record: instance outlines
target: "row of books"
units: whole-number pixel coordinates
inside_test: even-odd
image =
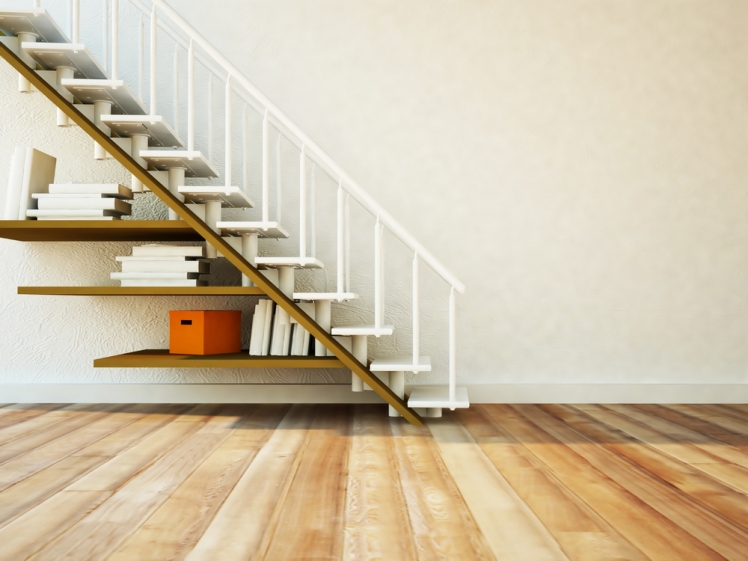
[[[253,356],[313,356],[315,352],[315,343],[309,332],[270,300],[262,300],[256,305],[252,322],[250,336],[249,354]],[[299,305],[313,320],[315,316],[315,307],[313,303],[300,303]]]
[[[204,255],[204,246],[191,246],[152,244],[133,246],[131,256],[117,256],[116,260],[121,264],[121,272],[112,272],[110,278],[121,281],[121,286],[125,287],[146,286],[178,286],[185,287],[206,286],[208,281],[199,279],[201,275],[210,274],[210,262],[201,259]]]

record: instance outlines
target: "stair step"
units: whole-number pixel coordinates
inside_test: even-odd
[[[349,292],[341,293],[298,293],[294,292],[293,297],[295,300],[316,301],[322,301],[327,300],[340,302],[359,298],[358,294]]]
[[[57,25],[45,8],[35,8],[30,10],[0,10],[0,31],[10,36],[15,36],[21,33],[32,33],[38,36],[37,41],[53,43],[67,43],[69,40]]]
[[[258,266],[271,267],[269,268],[282,267],[289,267],[309,269],[320,269],[324,268],[323,263],[317,259],[312,257],[257,257],[255,261]]]
[[[417,386],[412,388],[408,401],[409,408],[469,408],[469,402],[467,388],[463,387],[457,387],[455,394],[455,401],[449,401],[449,387],[445,385],[431,385],[427,386]]]
[[[222,207],[237,208],[254,208],[254,203],[240,187],[232,186],[179,186],[177,191],[181,194],[190,202],[200,204],[211,202],[221,202]]]
[[[88,79],[61,79],[61,85],[80,101],[87,104],[97,101],[106,101],[112,103],[112,113],[143,115],[147,111],[135,95],[122,80]]]
[[[51,70],[60,67],[70,67],[75,69],[74,78],[107,79],[106,73],[93,56],[83,44],[23,42],[20,47],[24,51],[46,70]]]
[[[216,226],[224,234],[229,234],[241,236],[243,234],[257,233],[260,237],[273,238],[289,238],[288,232],[280,226],[277,222],[273,221],[264,222],[260,221],[253,222],[251,221],[219,221]]]
[[[158,170],[167,170],[170,168],[185,168],[185,176],[190,177],[194,177],[211,178],[218,177],[218,173],[200,151],[172,150],[142,150],[138,155]]]
[[[370,335],[378,337],[385,335],[392,335],[394,331],[394,325],[383,325],[379,327],[372,325],[355,325],[351,326],[336,327],[332,328],[332,335],[346,336],[365,335]]]
[[[405,356],[401,357],[392,357],[378,358],[372,361],[370,368],[371,372],[380,371],[396,371],[419,372],[428,372],[432,370],[430,357],[420,356],[417,364],[413,364],[413,356]]]
[[[134,135],[147,135],[149,138],[148,145],[153,147],[174,148],[183,146],[183,143],[177,134],[163,117],[159,115],[128,114],[130,115],[105,115],[101,117],[101,121],[109,127],[115,133],[122,137],[130,137]]]

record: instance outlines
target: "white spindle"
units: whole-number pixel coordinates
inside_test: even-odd
[[[244,192],[248,192],[248,175],[249,177],[248,164],[249,160],[248,155],[248,143],[249,145],[248,136],[248,105],[245,103],[242,116],[242,188]]]
[[[449,399],[451,403],[454,403],[456,396],[456,346],[456,317],[455,288],[451,287],[449,302]]]
[[[282,195],[281,150],[281,136],[279,133],[276,149],[276,221],[279,225],[281,224],[282,206]]]
[[[316,198],[315,194],[316,188],[315,172],[316,168],[316,164],[313,164],[311,175],[310,194],[310,254],[312,258],[316,258]]]
[[[344,191],[342,187],[342,180],[341,178],[337,192],[337,293],[343,293],[346,289],[344,283],[344,252],[345,236],[344,232],[345,208],[345,204]]]
[[[350,194],[347,193],[345,205],[345,223],[344,225],[345,231],[345,292],[351,292],[350,254],[351,247],[350,234]]]
[[[156,115],[156,104],[157,98],[156,89],[157,83],[156,79],[157,73],[157,29],[158,31],[155,3],[151,14],[150,31],[150,111],[150,115]]]
[[[140,18],[139,33],[138,69],[139,73],[139,98],[142,102],[144,98],[145,80],[145,33],[144,29],[145,27],[144,16],[141,12]]]
[[[413,365],[418,366],[420,362],[420,350],[419,341],[420,335],[419,312],[419,270],[418,253],[414,254],[412,273],[413,281],[413,285],[412,289],[413,293],[412,297],[413,301],[412,306],[412,326],[413,348]]]
[[[34,0],[33,4],[34,8],[39,8],[41,4],[40,5],[40,0]]]
[[[118,48],[119,26],[119,0],[112,0],[112,48],[111,71],[111,80],[117,80],[118,76]]]
[[[213,157],[213,75],[211,74],[209,78],[208,87],[208,159],[212,161]]]
[[[72,0],[71,21],[71,28],[72,42],[76,44],[79,43],[80,37],[80,0]]]
[[[174,100],[173,113],[174,130],[178,135],[179,129],[179,56],[178,45],[175,44],[174,54],[173,73],[174,76],[173,93]]]
[[[299,203],[300,213],[299,233],[300,247],[300,257],[306,257],[306,202],[306,160],[305,147],[303,144],[300,157]]]
[[[194,103],[194,48],[193,42],[191,39],[188,50],[188,61],[187,65],[188,77],[187,91],[188,101],[187,115],[188,141],[188,151],[194,151],[194,114],[195,112]]]
[[[108,51],[109,39],[109,29],[108,0],[102,0],[102,11],[103,33],[102,40],[103,38],[103,54],[102,58],[103,66],[104,71],[107,72],[108,61],[109,57]]]
[[[381,327],[383,322],[381,306],[381,291],[382,287],[381,264],[381,235],[380,220],[378,216],[377,217],[374,230],[374,251],[375,255],[374,266],[374,286],[375,326],[377,329]]]
[[[381,323],[383,324],[385,320],[385,294],[386,290],[385,275],[385,254],[384,231],[384,224],[380,224],[380,266],[379,270],[380,278],[380,290],[379,294],[380,298],[380,309]]]
[[[268,111],[266,110],[264,114],[262,126],[262,221],[265,222],[269,221],[269,122]]]
[[[230,186],[232,177],[232,150],[231,137],[232,129],[231,92],[231,75],[228,75],[227,78],[225,90],[225,173],[226,186]]]

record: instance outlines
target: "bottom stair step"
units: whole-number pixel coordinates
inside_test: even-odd
[[[412,388],[408,401],[408,406],[412,408],[469,408],[469,402],[467,388],[463,387],[457,387],[455,394],[455,402],[449,401],[449,387],[445,385],[432,385],[428,386],[416,386]]]

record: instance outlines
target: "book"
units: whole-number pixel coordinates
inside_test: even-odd
[[[290,322],[294,325],[292,341],[290,353],[293,356],[308,356],[308,352],[310,337],[310,333],[292,317]],[[308,315],[313,319],[315,319],[315,303],[298,303],[297,305]]]
[[[266,310],[265,321],[265,325],[263,330],[262,349],[262,356],[269,356],[271,337],[271,333],[274,315],[275,303],[271,301],[267,301],[268,303]]]
[[[77,217],[90,217],[94,218],[98,217],[117,216],[123,214],[119,212],[111,210],[95,210],[91,209],[85,210],[48,210],[30,209],[25,212],[28,217],[57,217],[71,219],[80,219]]]
[[[125,199],[133,199],[133,193],[131,189],[121,184],[49,184],[49,193],[51,196],[62,195],[78,195],[107,196]]]
[[[200,258],[191,256],[134,256],[116,256],[115,260],[119,262],[139,261],[170,262],[182,262],[195,260]]]
[[[143,280],[158,279],[195,279],[199,278],[199,273],[179,272],[110,272],[110,278],[114,280],[126,280],[139,279]]]
[[[28,214],[28,211],[36,209],[36,201],[33,197],[34,193],[48,192],[49,185],[54,181],[55,170],[56,166],[56,158],[33,148],[26,148],[23,166],[23,174],[20,186],[19,205],[16,219],[23,220],[34,214]]]
[[[204,250],[203,246],[183,246],[175,245],[153,244],[132,247],[132,256],[136,257],[147,256],[181,256],[204,257]]]
[[[36,220],[55,220],[60,221],[83,220],[96,220],[100,221],[105,220],[120,220],[120,216],[119,215],[115,216],[51,216],[38,216]]]
[[[6,195],[6,203],[4,216],[5,220],[19,220],[18,212],[20,201],[20,196],[23,178],[25,155],[26,151],[24,147],[16,147],[13,155],[11,159],[9,178]]]
[[[121,280],[121,287],[139,287],[158,286],[162,287],[166,286],[183,287],[207,286],[207,282],[202,280],[194,279],[130,279],[126,280]]]
[[[116,198],[88,197],[45,197],[36,199],[38,210],[108,210],[122,214],[131,214],[132,208],[130,204],[121,200]]]
[[[206,261],[191,260],[189,261],[168,261],[146,260],[133,260],[122,262],[122,272],[179,272],[202,273],[209,273],[210,269],[210,263]]]
[[[262,299],[255,307],[255,312],[252,321],[250,337],[249,354],[253,356],[259,356],[262,354],[263,332],[265,324],[265,315],[267,311],[268,300]]]

